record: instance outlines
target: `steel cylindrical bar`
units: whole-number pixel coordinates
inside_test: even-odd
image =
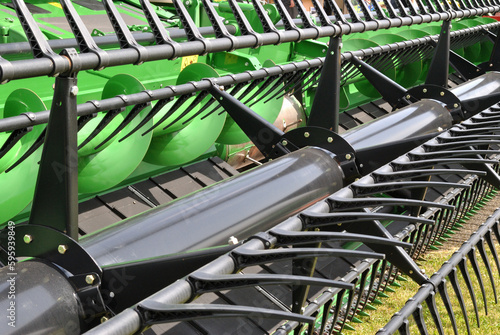
[[[452,117],[446,108],[443,107],[441,103],[433,100],[423,100],[403,108],[395,112],[379,118],[369,123],[359,126],[341,136],[356,149],[363,149],[388,143],[423,135],[435,133],[448,128],[452,125]],[[375,128],[379,130],[374,131]]]
[[[51,266],[37,261],[15,263],[15,270],[7,266],[0,269],[0,310],[8,315],[0,324],[0,334],[20,334],[45,333],[80,334],[80,321],[79,317],[82,311],[74,289],[65,276]]]
[[[295,30],[280,31],[279,35],[273,32],[261,34],[263,45],[270,45],[280,43],[291,42],[320,37],[333,36],[337,31],[341,34],[345,34],[418,24],[465,17],[467,13],[462,10],[458,11],[403,17],[379,20],[358,22],[349,24],[337,24],[340,28],[332,31],[332,27],[324,27],[304,28],[299,32]],[[175,51],[175,56],[185,56],[210,52],[228,51],[234,48],[233,42],[227,37],[210,40],[186,42],[174,47],[170,45],[160,45],[146,46],[148,61],[171,58]],[[47,65],[40,62],[34,62],[31,66],[31,76],[20,61],[14,61],[9,64],[13,71],[11,78],[2,77],[0,81],[32,77],[34,72],[38,75],[50,75],[54,70],[54,64]],[[126,64],[137,64],[142,56],[134,49],[126,48],[110,51],[109,66],[114,66]],[[81,62],[82,66],[81,70],[89,70],[98,67],[100,61],[98,56],[91,53],[81,54],[82,58]],[[239,48],[246,48],[255,46],[255,37],[247,35],[235,37]],[[500,11],[500,6],[478,8],[478,15]]]
[[[245,239],[256,233],[270,228],[288,217],[334,192],[342,186],[342,172],[332,155],[320,149],[308,148],[290,154],[254,170],[208,188],[165,206],[161,206],[110,227],[81,240],[81,244],[96,260],[101,266],[132,261],[221,245],[226,245],[229,237],[234,236],[239,239]]]

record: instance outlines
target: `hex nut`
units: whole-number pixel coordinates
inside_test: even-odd
[[[24,243],[29,244],[33,241],[33,239],[32,235],[27,234],[25,235],[24,235],[23,239]]]
[[[66,245],[59,245],[57,250],[59,250],[57,251],[61,254],[65,254],[68,249],[68,246]]]
[[[93,275],[87,275],[85,278],[86,283],[90,285],[92,285],[93,284],[95,280],[95,276]]]

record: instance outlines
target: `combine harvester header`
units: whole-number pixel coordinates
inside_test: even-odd
[[[0,79],[3,95],[0,124],[0,283],[0,307],[8,316],[0,326],[1,334],[323,334],[344,334],[404,273],[421,287],[414,297],[378,333],[410,333],[409,320],[413,316],[421,334],[428,334],[422,311],[425,300],[439,334],[444,332],[434,296],[439,293],[458,335],[445,278],[450,280],[470,332],[465,302],[457,277],[457,265],[467,285],[479,323],[477,302],[466,264],[470,262],[485,297],[476,248],[480,254],[494,289],[493,274],[485,247],[485,241],[500,272],[493,236],[500,240],[498,209],[430,279],[415,261],[462,227],[473,213],[495,194],[499,185],[500,23],[483,17],[500,11],[500,4],[489,0],[421,1],[372,2],[372,9],[360,0],[358,13],[350,0],[343,0],[346,16],[335,1],[325,0],[333,15],[329,17],[317,0],[311,0],[318,14],[311,17],[300,0],[296,0],[300,19],[292,19],[283,3],[186,1],[165,2],[92,0],[49,2],[15,0],[1,3],[5,20],[0,48]],[[238,173],[251,162],[259,166]]]

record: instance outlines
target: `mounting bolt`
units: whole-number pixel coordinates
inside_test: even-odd
[[[409,274],[413,274],[413,270],[409,270]]]
[[[94,275],[87,275],[85,278],[86,283],[90,285],[92,285],[94,283],[95,279]]]
[[[228,240],[228,244],[231,245],[235,245],[239,243],[237,242],[239,242],[237,238],[233,236],[231,236]]]
[[[100,322],[103,323],[109,320],[109,318],[105,316],[103,316],[102,318],[101,316]]]
[[[488,65],[491,67],[493,67],[493,64],[491,63]]]
[[[33,237],[31,235],[27,234],[25,236],[24,234],[23,240],[26,244],[30,244],[33,240]]]
[[[284,140],[281,142],[283,146],[287,146],[288,142],[285,140]]]
[[[423,90],[423,93],[427,93],[427,89],[425,87]]]
[[[456,103],[452,106],[454,106],[454,108],[458,108],[459,104],[458,106],[458,103]]]
[[[444,91],[440,92],[440,96],[444,96],[446,94],[443,92]]]
[[[327,140],[328,143],[332,143],[333,142],[333,138],[332,137],[328,137]]]
[[[441,131],[442,133],[443,129],[442,127],[438,127],[437,129],[440,133]]]
[[[409,95],[410,94],[406,95],[406,99],[410,99],[412,97]]]
[[[322,49],[322,53],[325,53],[326,51],[326,49]]]
[[[68,250],[68,246],[66,245],[59,245],[57,250],[59,250],[57,251],[61,254],[66,254],[64,253]]]
[[[346,154],[345,157],[347,160],[351,160],[352,157],[351,154]]]
[[[70,92],[72,96],[76,96],[77,95],[79,90],[77,86],[72,86],[70,90]]]
[[[309,132],[304,132],[304,137],[307,138],[311,135],[310,134]]]

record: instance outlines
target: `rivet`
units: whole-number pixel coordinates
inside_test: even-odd
[[[90,285],[94,283],[95,279],[94,275],[87,275],[85,278],[86,283]]]
[[[59,245],[57,250],[59,250],[57,251],[61,254],[65,254],[65,253],[68,249],[67,245]]]
[[[311,135],[310,134],[309,132],[304,132],[304,137],[307,138]]]
[[[444,92],[440,92],[440,96],[444,96],[446,94]]]
[[[72,96],[76,96],[78,94],[79,90],[77,86],[72,86],[70,90],[70,92]]]
[[[23,241],[27,244],[28,244],[32,242],[33,241],[33,237],[31,235],[27,234],[25,236],[24,234]]]
[[[423,93],[427,93],[427,89],[425,87],[423,90]]]
[[[239,242],[237,238],[233,236],[231,236],[228,240],[228,244],[231,245],[235,245],[239,243],[237,242]]]
[[[332,143],[333,142],[333,138],[332,137],[328,137],[327,140],[328,143]]]

